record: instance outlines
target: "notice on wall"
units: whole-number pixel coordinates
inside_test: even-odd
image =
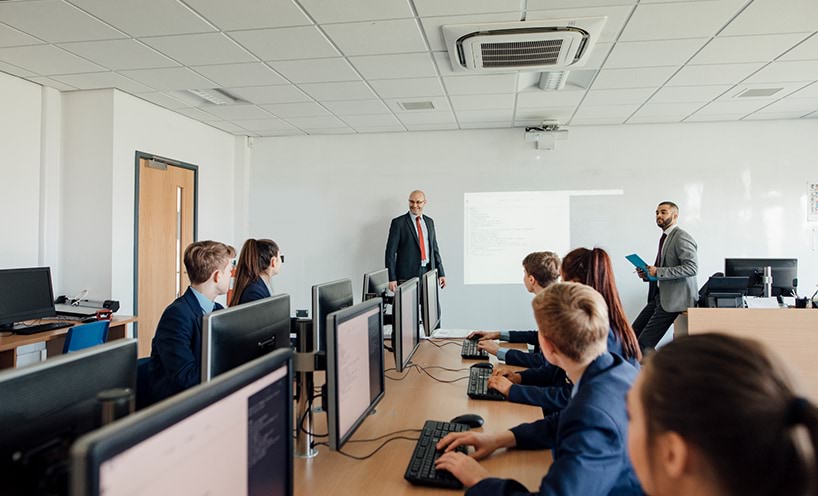
[[[818,183],[808,183],[807,206],[807,222],[818,222]]]
[[[464,193],[464,284],[521,284],[523,279],[522,260],[529,253],[536,251],[554,251],[562,256],[569,250],[570,242],[569,192],[564,191],[550,192],[508,192]]]

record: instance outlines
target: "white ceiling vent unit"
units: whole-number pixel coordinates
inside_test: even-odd
[[[484,24],[454,25],[442,27],[452,66],[454,71],[485,72],[538,71],[545,71],[581,65],[586,62],[592,48],[600,34],[607,17],[556,20],[528,21]]]

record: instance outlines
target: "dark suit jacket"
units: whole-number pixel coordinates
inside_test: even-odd
[[[626,394],[637,376],[637,370],[617,355],[605,353],[591,363],[581,378],[577,393],[565,409],[537,422],[521,425],[512,429],[519,449],[553,449],[553,462],[542,480],[538,495],[639,495],[644,494],[627,456],[627,419],[625,403]],[[518,481],[490,478],[482,481],[467,491],[466,495],[533,494]]]
[[[409,212],[403,215],[395,218],[391,221],[385,253],[385,265],[388,270],[390,281],[407,280],[418,276],[420,272],[420,248],[416,226]],[[445,275],[436,237],[434,222],[430,217],[423,215],[428,232],[429,244],[426,248],[431,270],[437,269],[439,277],[444,277]]]
[[[200,365],[201,359],[202,323],[203,311],[192,289],[188,288],[186,292],[167,307],[160,318],[152,344],[151,358],[149,366],[151,401],[157,402],[196,385],[201,381]],[[216,302],[214,311],[224,308]]]
[[[247,303],[261,299],[266,298],[271,296],[270,292],[264,280],[260,276],[256,280],[246,287],[239,300],[239,304]]]
[[[506,354],[504,360],[507,365],[512,365],[528,367],[538,367],[544,365],[546,362],[540,351],[539,343],[536,330],[519,331],[511,330],[509,333],[509,342],[514,343],[525,343],[534,345],[534,351],[530,352],[514,349],[509,349]]]

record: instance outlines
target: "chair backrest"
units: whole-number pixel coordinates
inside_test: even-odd
[[[63,353],[67,353],[87,348],[105,343],[107,339],[110,322],[106,319],[86,324],[71,327],[66,335]]]
[[[151,405],[150,390],[150,376],[149,372],[151,357],[146,357],[137,359],[137,375],[136,398],[136,410],[138,411]]]

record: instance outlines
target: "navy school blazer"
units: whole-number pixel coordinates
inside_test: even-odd
[[[266,283],[261,277],[259,277],[246,287],[239,300],[239,304],[247,303],[258,300],[270,297],[271,295]]]

